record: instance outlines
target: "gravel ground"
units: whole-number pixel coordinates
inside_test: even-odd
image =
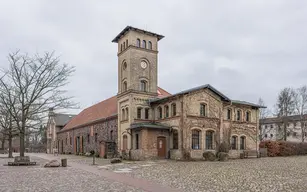
[[[0,192],[22,191],[37,192],[58,191],[60,192],[71,191],[81,192],[86,191],[92,192],[97,191],[129,191],[133,192],[138,191],[143,191],[138,189],[125,185],[121,183],[115,182],[110,181],[89,172],[70,167],[64,168],[45,168],[41,167],[48,161],[39,158],[31,157],[31,160],[37,161],[40,165],[27,167],[23,166],[18,167],[2,166],[9,161],[14,161],[11,159],[3,158],[3,154],[0,157]]]
[[[307,192],[307,156],[300,156],[298,157],[286,157],[268,158],[236,160],[232,160],[228,162],[187,162],[165,161],[146,164],[149,166],[142,166],[145,162],[141,162],[134,164],[123,165],[108,167],[108,169],[117,170],[120,168],[128,168],[130,169],[129,173],[120,173],[138,178],[142,178],[166,185],[189,192],[196,191],[228,191],[226,192],[235,191],[271,191],[284,191]]]

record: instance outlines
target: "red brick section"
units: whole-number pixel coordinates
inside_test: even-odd
[[[72,118],[69,122],[60,132],[65,131],[82,125],[88,123],[95,121],[97,121],[117,114],[117,98],[118,97],[114,96],[108,99],[107,99],[85,109],[80,113],[76,116]],[[164,97],[172,95],[158,86],[158,90],[157,90],[159,98]]]

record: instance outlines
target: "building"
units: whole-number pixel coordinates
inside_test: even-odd
[[[64,114],[54,113],[53,109],[51,107],[49,110],[47,125],[46,127],[47,141],[47,153],[53,153],[53,150],[58,148],[59,145],[60,147],[60,141],[57,137],[57,132],[58,132],[64,128],[64,127],[75,115]]]
[[[187,152],[191,158],[200,159],[204,151],[210,151],[215,152],[221,142],[231,144],[230,156],[238,157],[241,150],[248,149],[257,150],[257,132],[259,125],[259,106],[248,102],[232,100],[208,84],[183,91],[173,95],[158,86],[158,43],[164,36],[154,33],[128,26],[111,41],[118,44],[118,91],[117,95],[85,109],[68,123],[58,134],[59,151],[66,153],[86,153],[94,150],[106,157],[113,153],[118,153],[124,156],[128,156],[132,159],[139,160],[154,158],[163,158],[182,159]]]
[[[301,115],[292,115],[294,116],[283,117],[285,118],[276,117],[261,119],[260,120],[260,140],[264,141],[267,140],[274,140],[272,141],[280,140],[284,140],[284,126],[286,126],[287,133],[286,134],[286,139],[287,141],[298,142],[305,142],[307,138],[307,115],[299,116]]]

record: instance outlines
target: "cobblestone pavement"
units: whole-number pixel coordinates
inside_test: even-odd
[[[127,164],[112,165],[102,166],[103,169],[113,170],[132,177],[147,179],[179,189],[189,192],[198,191],[228,191],[226,192],[235,191],[259,191],[263,192],[268,191],[272,192],[277,191],[307,192],[307,156],[299,156],[297,157],[284,157],[236,160],[232,160],[228,162],[175,162],[177,161],[138,162]]]
[[[35,157],[31,157],[31,160],[36,161],[41,165],[33,166],[22,166],[18,167],[2,166],[9,161],[13,161],[13,159],[3,158],[5,156],[1,155],[0,158],[0,191],[2,192],[25,191],[34,192],[60,191],[58,192],[73,191],[79,192],[87,191],[91,192],[98,191],[129,191],[133,192],[138,191],[144,191],[118,182],[111,181],[104,178],[83,170],[71,167],[63,168],[43,168],[43,165],[48,161]]]

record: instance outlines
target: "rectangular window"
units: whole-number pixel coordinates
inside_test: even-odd
[[[111,130],[110,133],[110,139],[112,142],[113,138],[113,130]]]
[[[95,133],[95,142],[99,141],[98,140],[98,133]]]
[[[90,143],[90,135],[88,133],[87,138],[87,142]]]
[[[200,149],[200,131],[198,130],[193,130],[192,133],[192,149]]]
[[[172,104],[172,116],[176,116],[176,104]]]
[[[158,119],[162,119],[162,108],[160,106],[158,109]]]
[[[137,108],[137,119],[141,119],[142,115],[142,108]]]
[[[246,112],[246,121],[249,122],[250,120],[250,112]]]
[[[170,117],[169,116],[169,108],[170,107],[166,106],[164,107],[165,117],[166,118]]]
[[[145,111],[145,119],[149,119],[149,108],[146,108]]]
[[[227,112],[227,120],[231,120],[231,109],[228,109]]]
[[[240,121],[241,119],[241,111],[239,109],[237,112],[237,121]]]
[[[136,149],[139,149],[139,134],[137,134],[135,135],[136,139],[135,141],[136,143]]]
[[[200,116],[206,116],[206,105],[205,104],[201,104],[200,107]]]
[[[231,145],[233,150],[236,150],[237,148],[237,137],[236,136],[232,136],[232,140]]]

